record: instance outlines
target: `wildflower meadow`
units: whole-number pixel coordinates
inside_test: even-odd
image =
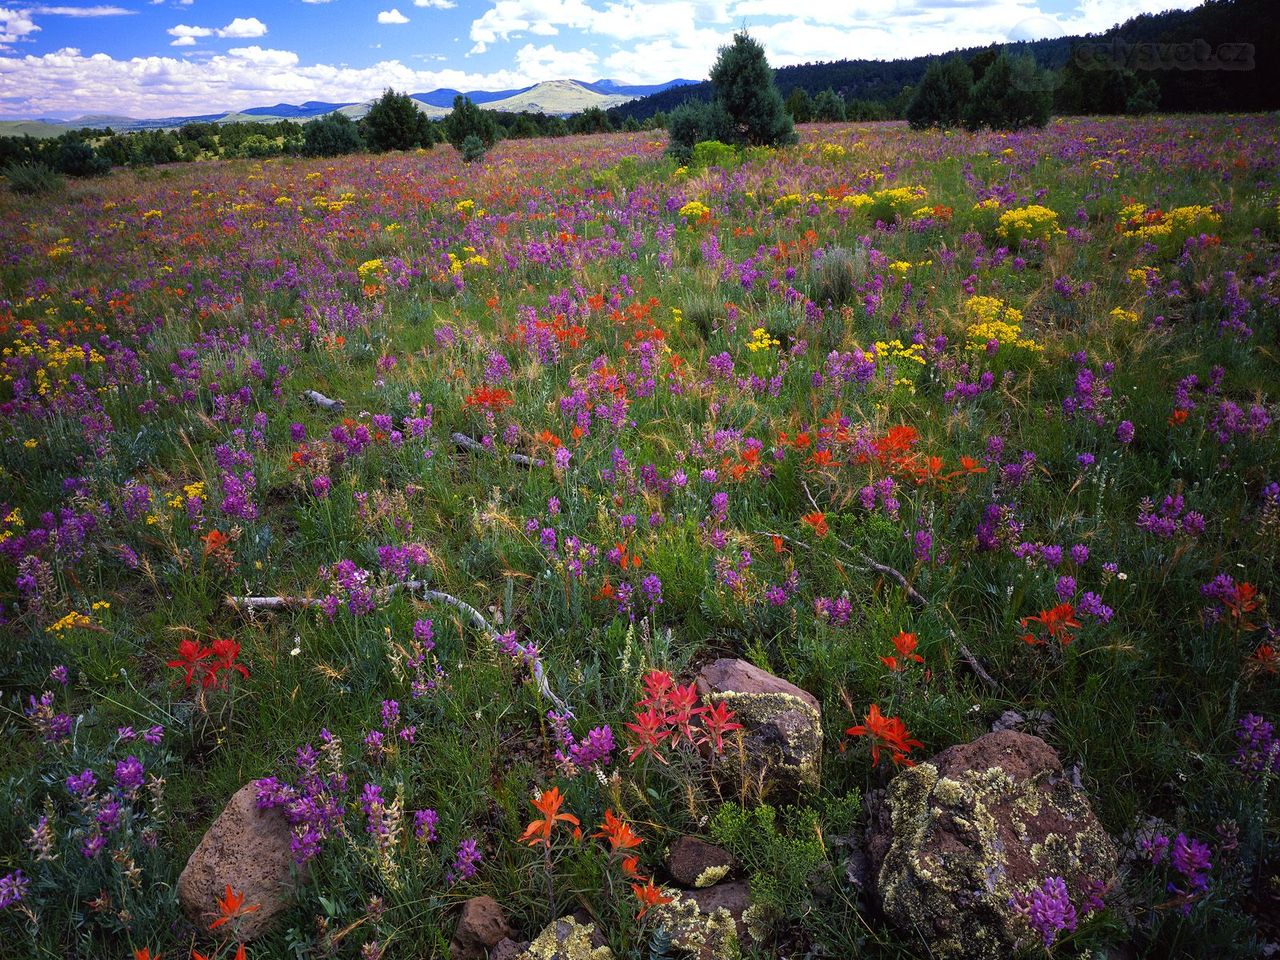
[[[905,123],[803,124],[792,147],[699,150],[681,167],[659,131],[500,142],[470,165],[451,147],[324,159],[220,160],[124,171],[40,197],[0,194],[0,955],[17,958],[568,958],[1257,957],[1280,939],[1280,619],[1280,116],[1063,119],[1018,133],[909,130]]]

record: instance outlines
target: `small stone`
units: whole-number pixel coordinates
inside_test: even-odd
[[[268,930],[276,917],[288,908],[292,902],[297,880],[306,878],[306,865],[296,869],[292,852],[290,827],[279,809],[259,810],[256,800],[256,783],[251,782],[236,792],[193,851],[178,880],[177,890],[180,904],[185,914],[202,931],[218,916],[217,900],[224,896],[227,885],[244,897],[245,906],[257,905],[258,909],[235,920],[234,933],[241,940],[251,940]]]
[[[723,848],[691,836],[682,836],[672,843],[667,854],[666,865],[667,871],[675,882],[684,888],[699,888],[712,886],[729,875],[735,864],[733,856]]]
[[[661,924],[671,935],[675,947],[702,960],[717,960],[738,954],[739,948],[750,941],[744,915],[750,907],[748,885],[742,881],[729,881],[699,890],[685,891],[667,890],[673,901],[658,908],[655,914]]]
[[[453,960],[483,960],[485,954],[501,941],[510,937],[513,932],[500,905],[492,897],[478,896],[465,901],[450,947],[450,955]]]
[[[740,751],[732,734],[726,740],[724,756],[715,762],[735,769],[739,777],[734,792],[743,797],[793,799],[816,788],[819,784],[822,741],[820,702],[810,693],[743,660],[727,658],[706,665],[697,677],[697,690],[705,704],[723,703],[736,713],[735,721],[743,725]]]
[[[529,946],[528,942],[519,943],[509,938],[504,938],[492,947],[489,953],[489,960],[516,960]]]

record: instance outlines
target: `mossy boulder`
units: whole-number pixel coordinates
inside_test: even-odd
[[[517,956],[517,960],[613,960],[614,955],[609,947],[604,944],[593,923],[581,923],[572,916],[565,916],[549,924],[527,948]]]
[[[903,928],[924,934],[933,956],[958,960],[995,960],[1013,955],[1030,940],[1025,921],[1009,901],[1057,875],[1065,880],[1077,910],[1083,908],[1091,884],[1111,884],[1117,868],[1117,848],[1097,820],[1085,795],[1066,778],[1056,752],[1038,737],[1003,730],[948,749],[897,776],[872,811],[868,848],[880,903],[888,918]]]
[[[706,665],[697,677],[697,689],[704,703],[713,705],[722,701],[736,713],[735,721],[743,725],[740,748],[727,737],[724,757],[716,762],[734,773],[732,788],[740,798],[793,800],[817,788],[820,778],[822,739],[820,704],[812,694],[743,660],[727,658]]]

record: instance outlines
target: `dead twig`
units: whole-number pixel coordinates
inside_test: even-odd
[[[341,399],[330,398],[316,390],[309,389],[302,392],[302,397],[324,410],[329,412],[340,413],[343,411],[345,404]]]
[[[457,446],[472,453],[483,454],[489,454],[494,452],[486,448],[483,444],[471,437],[461,433],[456,432],[451,434],[451,438]],[[518,453],[511,453],[506,456],[511,462],[530,469],[544,465],[543,461]]]

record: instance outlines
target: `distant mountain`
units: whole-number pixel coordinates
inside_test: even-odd
[[[450,88],[441,88],[425,93],[410,94],[412,98],[432,106],[451,109],[455,98],[460,95],[467,97],[477,104],[483,104],[505,99],[525,92],[533,88],[529,86],[520,88],[498,91],[460,91]]]
[[[634,84],[623,84],[609,78],[592,82],[580,81],[573,81],[594,92],[607,95],[624,95],[632,97],[642,97],[662,92],[675,87],[695,84],[700,81],[684,79],[678,79],[659,84],[638,85]]]
[[[252,117],[257,116],[265,116],[275,119],[288,118],[292,119],[303,118],[310,118],[330,113],[344,106],[348,106],[351,102],[334,103],[319,101],[307,101],[302,104],[296,105],[282,103],[269,107],[251,107],[238,112],[243,115]]]

